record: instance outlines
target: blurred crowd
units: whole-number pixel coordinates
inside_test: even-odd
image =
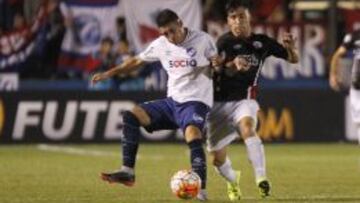
[[[41,38],[46,39],[40,45],[36,47],[36,51],[30,56],[26,64],[26,68],[14,69],[19,71],[21,78],[68,79],[79,79],[86,78],[90,74],[97,71],[102,71],[122,62],[128,57],[134,54],[127,38],[126,33],[125,19],[119,16],[116,21],[117,38],[104,37],[100,43],[99,49],[93,53],[89,59],[89,65],[92,72],[82,73],[58,70],[58,59],[64,34],[67,29],[73,29],[74,25],[71,18],[65,18],[59,6],[61,0],[0,0],[0,37],[14,32],[18,32],[33,24],[38,16],[38,11],[42,6],[47,13],[44,25],[41,29],[46,30],[45,35],[40,35]],[[269,23],[300,22],[311,20],[318,21],[325,21],[327,18],[327,11],[308,11],[306,12],[292,9],[290,4],[294,1],[288,0],[250,0],[254,18],[252,22]],[[226,0],[202,0],[204,22],[208,20],[225,22],[225,8]],[[120,80],[126,79],[126,76],[120,76]],[[206,24],[204,23],[204,29],[206,29]],[[341,17],[339,21],[341,24]]]

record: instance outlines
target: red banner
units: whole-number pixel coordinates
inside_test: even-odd
[[[37,44],[37,37],[40,32],[40,27],[44,24],[47,15],[47,11],[44,4],[39,10],[37,16],[32,25],[22,28],[24,29],[14,31],[12,32],[6,33],[0,37],[0,71],[7,71],[13,69],[22,63],[26,61],[28,57],[32,54]]]

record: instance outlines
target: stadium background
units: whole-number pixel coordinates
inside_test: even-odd
[[[189,167],[188,150],[179,132],[165,131],[149,134],[144,131],[138,156],[136,185],[132,188],[110,187],[101,181],[98,176],[99,172],[118,168],[121,163],[120,142],[122,135],[122,125],[121,112],[132,107],[133,103],[165,97],[166,75],[157,64],[151,64],[130,75],[121,75],[94,87],[89,85],[89,77],[98,71],[102,71],[132,55],[137,53],[158,35],[153,18],[160,9],[168,7],[174,9],[189,27],[208,31],[215,39],[226,30],[224,15],[225,0],[44,0],[0,0],[0,203],[37,203],[41,202],[64,203],[95,202],[136,203],[182,202],[170,193],[169,178],[178,170]],[[356,0],[253,0],[252,8],[254,31],[266,33],[279,40],[283,30],[291,31],[298,38],[297,45],[302,60],[299,65],[291,66],[275,59],[268,59],[261,73],[259,101],[261,105],[259,133],[265,144],[267,163],[267,172],[272,184],[272,195],[263,201],[259,196],[254,181],[252,169],[247,160],[246,149],[241,141],[229,147],[228,152],[232,160],[234,168],[242,170],[241,186],[243,195],[242,202],[360,202],[360,167],[359,148],[349,115],[347,100],[347,83],[340,94],[331,91],[328,84],[329,61],[332,53],[341,42],[344,34],[360,27],[360,2]],[[228,202],[224,182],[211,166],[208,159],[208,190],[210,202]],[[350,52],[342,61],[341,76],[348,83],[352,57]]]
[[[166,86],[166,75],[157,63],[148,65],[137,72],[127,76],[122,75],[93,87],[89,85],[89,77],[96,72],[105,70],[132,55],[136,54],[158,35],[153,18],[160,9],[168,7],[177,11],[188,27],[207,30],[215,39],[226,31],[224,12],[224,1],[206,0],[184,1],[180,0],[164,1],[131,0],[83,1],[72,0],[64,1],[49,0],[37,1],[6,0],[0,2],[0,45],[0,95],[1,104],[0,143],[40,142],[118,142],[121,137],[122,122],[120,115],[122,111],[129,108],[136,102],[163,97]],[[344,84],[344,92],[340,94],[334,93],[330,90],[327,80],[330,55],[341,42],[344,35],[360,26],[359,1],[302,1],[280,0],[252,0],[252,7],[254,32],[266,33],[279,40],[283,31],[291,31],[298,40],[297,45],[301,58],[300,65],[291,65],[273,58],[267,60],[261,73],[260,92],[260,101],[262,108],[259,133],[265,141],[354,141],[356,137],[348,113],[346,99],[346,88],[349,84]],[[144,132],[143,140],[154,141],[172,141],[181,140],[182,136],[178,132],[165,131],[151,135]],[[348,82],[351,63],[351,52],[342,61],[343,68],[342,77]]]

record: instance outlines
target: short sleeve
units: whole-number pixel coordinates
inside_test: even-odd
[[[288,53],[284,46],[282,45],[274,39],[269,37],[266,37],[267,42],[268,56],[272,56],[286,60],[288,59]]]
[[[206,34],[205,51],[205,56],[206,58],[210,58],[217,55],[217,49],[214,41],[211,37],[210,35]]]
[[[139,58],[144,61],[148,62],[152,62],[159,61],[159,53],[160,55],[159,46],[159,40],[157,39],[150,43],[150,45],[142,52],[138,55]]]

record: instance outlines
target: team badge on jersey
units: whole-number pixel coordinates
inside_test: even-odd
[[[203,122],[204,120],[201,116],[195,113],[193,115],[193,120],[197,122]]]
[[[242,48],[242,45],[241,44],[237,44],[232,47],[237,50]]]
[[[259,41],[254,41],[253,44],[254,48],[259,49],[263,47],[263,44]]]
[[[186,50],[187,54],[191,57],[194,57],[195,56],[197,52],[196,51],[193,47],[191,47]]]

